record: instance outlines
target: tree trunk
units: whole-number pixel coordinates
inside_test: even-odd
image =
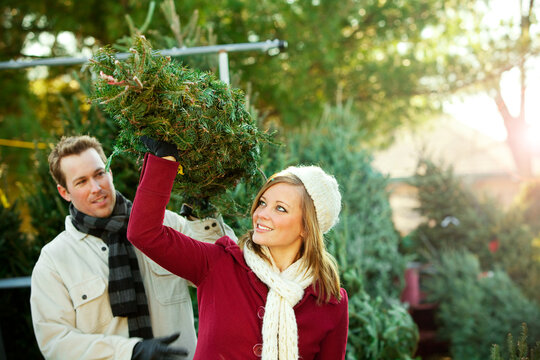
[[[528,8],[525,12],[523,6],[524,2],[520,2],[520,9],[522,14],[520,27],[521,31],[518,41],[520,46],[520,59],[518,67],[520,74],[520,104],[519,113],[516,117],[511,115],[501,94],[500,85],[500,80],[494,100],[500,113],[503,118],[505,127],[507,131],[507,142],[512,154],[519,175],[526,178],[532,177],[532,149],[528,143],[527,138],[528,125],[525,120],[526,73],[525,64],[527,51],[530,45],[530,33],[531,19],[534,0],[529,0]]]
[[[516,116],[511,115],[501,95],[500,91],[497,91],[497,94],[494,100],[500,113],[503,118],[505,127],[507,131],[507,143],[510,149],[519,175],[523,177],[528,178],[532,176],[532,155],[531,150],[528,146],[526,139],[528,127],[524,119],[524,113],[520,110],[520,115]]]

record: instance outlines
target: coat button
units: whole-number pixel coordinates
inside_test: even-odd
[[[263,319],[264,317],[265,312],[265,308],[263,306],[259,306],[259,308],[257,312],[257,315],[259,319]]]
[[[87,295],[85,293],[83,296],[82,294],[82,299],[85,300],[87,299]]]
[[[262,344],[257,344],[253,346],[253,351],[254,355],[258,357],[262,357],[262,352],[263,348]]]
[[[104,246],[100,249],[103,251],[106,251],[107,249],[108,248]]]

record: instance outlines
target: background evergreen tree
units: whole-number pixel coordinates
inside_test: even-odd
[[[521,190],[517,197],[515,206],[518,211],[522,213],[524,222],[529,225],[535,235],[536,236],[540,235],[540,222],[537,220],[540,219],[540,180],[530,180],[522,186]]]
[[[529,330],[532,340],[540,338],[540,324],[533,319],[540,319],[540,306],[525,296],[522,291],[508,276],[504,271],[482,271],[478,260],[471,252],[463,251],[445,251],[438,254],[437,258],[433,259],[434,273],[426,280],[425,289],[428,296],[428,300],[439,303],[437,316],[440,326],[438,333],[442,338],[449,341],[452,358],[458,360],[481,360],[489,358],[490,350],[492,344],[503,342],[508,332],[520,326],[521,322],[531,320]]]
[[[514,342],[513,337],[511,333],[508,334],[507,341],[507,348],[505,349],[508,356],[503,358],[499,344],[494,344],[491,351],[491,355],[490,360],[501,360],[505,359],[512,360],[540,360],[540,340],[535,343],[534,348],[529,349],[528,338],[528,331],[527,324],[523,322],[522,327],[522,331],[516,347],[516,345]]]
[[[499,268],[505,271],[530,299],[540,299],[540,248],[533,246],[534,234],[524,220],[519,206],[503,212],[497,202],[489,198],[479,198],[454,174],[452,169],[437,165],[429,159],[420,159],[412,184],[418,189],[419,206],[418,211],[426,219],[408,237],[408,242],[403,247],[406,252],[417,254],[419,261],[429,261],[433,256],[437,257],[442,251],[453,250],[466,250],[472,253],[478,258],[481,268],[486,271]]]
[[[40,359],[40,353],[35,344],[31,319],[29,302],[30,288],[18,288],[16,289],[0,289],[0,314],[4,349],[8,359]],[[9,278],[29,275],[33,266],[37,252],[30,242],[28,237],[20,231],[21,223],[18,201],[11,204],[0,203],[0,264],[0,279]]]

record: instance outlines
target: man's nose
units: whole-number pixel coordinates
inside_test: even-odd
[[[100,190],[101,188],[101,187],[98,181],[94,179],[90,179],[91,189],[92,192],[96,192]]]

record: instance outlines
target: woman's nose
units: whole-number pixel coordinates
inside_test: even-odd
[[[268,218],[268,212],[267,208],[259,208],[258,210],[257,208],[256,214],[258,217],[266,219]]]

